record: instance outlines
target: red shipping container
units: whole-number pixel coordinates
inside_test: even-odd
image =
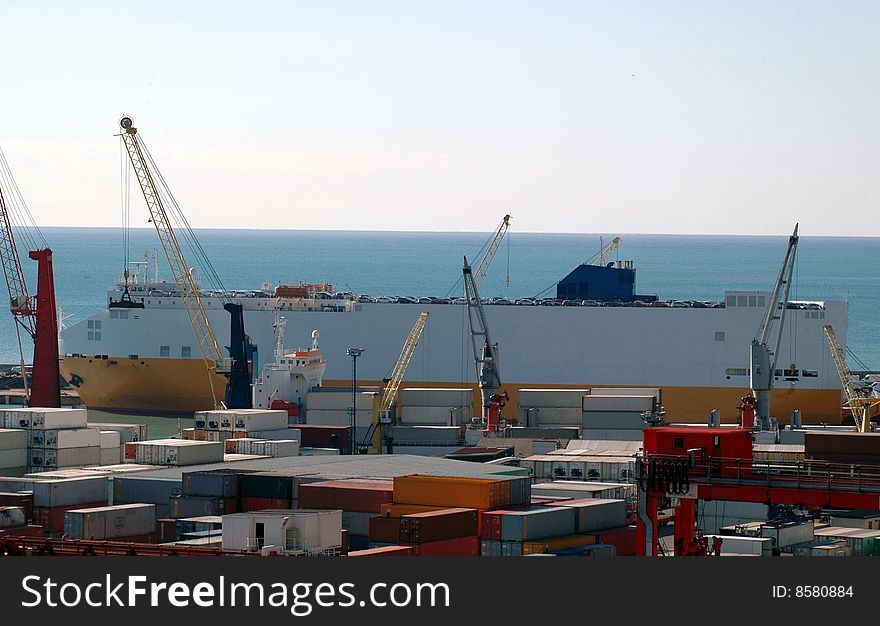
[[[334,426],[310,424],[291,424],[291,427],[300,429],[300,445],[303,447],[326,448],[335,448],[340,450],[340,454],[350,454],[351,444],[350,427],[344,426]]]
[[[380,513],[381,505],[392,502],[393,488],[393,483],[389,481],[358,479],[329,481],[318,482],[300,485],[298,497],[300,508],[317,509],[340,509],[346,511],[357,512]]]
[[[501,541],[502,533],[502,516],[506,513],[512,512],[511,508],[502,510],[484,511],[480,511],[480,535],[482,539],[488,540]]]
[[[608,544],[616,546],[616,556],[636,556],[637,535],[635,526],[627,526],[606,530],[595,534],[598,544]]]
[[[348,556],[352,557],[369,556],[413,556],[413,548],[410,546],[384,546],[375,548],[356,551],[348,553]]]
[[[414,556],[479,556],[480,550],[480,538],[477,536],[471,536],[418,544],[412,545]]]
[[[132,461],[136,460],[137,452],[138,442],[127,442],[123,444],[124,456],[125,461]]]
[[[45,533],[63,532],[64,528],[64,516],[67,511],[89,508],[103,507],[107,505],[107,500],[103,501],[55,507],[34,507],[34,523],[43,527]]]
[[[419,513],[402,516],[400,520],[400,543],[412,544],[432,542],[461,537],[465,537],[478,535],[478,513],[477,509],[461,508],[451,508],[438,511]]]
[[[389,518],[378,516],[369,519],[369,540],[373,542],[382,543],[397,543],[400,539],[400,522],[401,518]]]
[[[278,499],[258,497],[241,497],[241,511],[244,512],[275,509],[291,509],[291,500],[287,499]]]
[[[4,536],[9,537],[35,537],[42,538],[44,534],[42,526],[36,525],[28,525],[22,527],[0,530],[0,540],[2,540]]]

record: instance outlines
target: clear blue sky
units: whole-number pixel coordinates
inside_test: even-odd
[[[519,231],[787,234],[799,219],[803,234],[880,235],[880,127],[880,4],[873,2],[258,2],[0,2],[3,93],[0,139],[37,221],[54,225],[117,225],[119,221],[119,145],[114,135],[120,114],[131,114],[194,226],[224,227],[435,230],[489,230],[509,211]],[[147,226],[142,202],[136,202],[133,224]]]

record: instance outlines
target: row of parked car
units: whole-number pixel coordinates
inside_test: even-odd
[[[522,298],[516,299],[504,297],[482,298],[483,305],[554,306],[627,307],[682,308],[724,308],[724,302],[710,301],[683,300],[657,301],[644,301],[622,302],[618,301],[606,302],[588,299],[528,298]],[[317,292],[313,296],[318,299],[351,300],[363,303],[433,304],[466,304],[465,298],[392,296],[380,296],[358,295],[351,292]]]

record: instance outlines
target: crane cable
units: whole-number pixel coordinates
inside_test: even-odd
[[[0,187],[5,191],[4,198],[10,217],[10,222],[19,232],[24,242],[32,250],[48,248],[48,244],[36,223],[12,173],[4,152],[0,147]]]

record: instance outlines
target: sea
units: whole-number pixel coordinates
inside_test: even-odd
[[[370,295],[425,296],[460,295],[463,257],[475,264],[490,237],[491,233],[218,229],[196,229],[191,236],[178,230],[179,238],[196,277],[205,288],[258,289],[264,284],[331,283],[335,289]],[[555,284],[577,265],[596,255],[601,245],[619,235],[621,244],[609,260],[632,260],[636,268],[636,292],[656,295],[663,300],[721,300],[725,290],[770,290],[777,276],[788,236],[666,235],[611,233],[516,233],[514,220],[480,286],[481,297],[506,296],[513,298],[555,295]],[[849,327],[846,337],[851,369],[880,371],[880,238],[800,237],[791,291],[792,300],[849,300]],[[40,232],[53,253],[56,295],[65,326],[75,323],[106,305],[107,290],[121,278],[126,262],[158,257],[160,278],[171,280],[154,228],[130,228],[126,239],[121,228],[44,227]],[[11,315],[0,317],[0,363],[18,363],[18,345]],[[30,291],[36,291],[36,267],[19,238],[19,248]],[[150,261],[151,278],[156,264]]]

